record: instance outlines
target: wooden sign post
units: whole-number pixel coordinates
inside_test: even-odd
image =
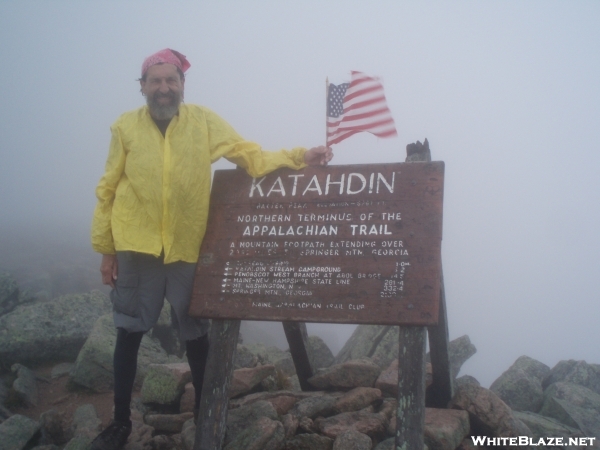
[[[445,315],[445,308],[440,309],[442,216],[444,166],[443,162],[427,162],[305,168],[302,172],[282,169],[255,180],[241,170],[215,171],[211,196],[210,219],[201,250],[190,311],[192,315],[213,318],[210,340],[211,345],[205,378],[195,449],[220,449],[224,436],[229,387],[240,320],[270,320],[283,322],[302,389],[311,389],[306,380],[313,375],[306,347],[306,322],[406,325],[401,334],[401,350],[410,350],[410,359],[401,358],[400,400],[403,406],[398,412],[398,442],[414,442],[422,448],[422,425],[425,397],[424,383],[425,325],[436,329],[440,312]],[[418,423],[411,422],[411,405],[421,405]],[[410,432],[420,434],[420,444],[409,436]]]

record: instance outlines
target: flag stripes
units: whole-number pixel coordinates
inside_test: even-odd
[[[328,113],[327,122],[327,146],[335,144],[359,132],[369,132],[379,137],[388,137],[397,136],[397,131],[383,92],[383,87],[379,80],[359,72],[353,71],[350,83],[339,85],[329,85],[327,109]]]

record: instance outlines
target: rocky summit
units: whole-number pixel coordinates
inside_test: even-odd
[[[319,337],[310,335],[308,353],[316,373],[308,381],[313,390],[301,391],[290,352],[275,347],[267,341],[245,345],[243,335],[237,345],[223,450],[392,450],[397,429],[399,336],[397,327],[360,325],[336,357]],[[66,414],[67,402],[60,398],[45,411],[39,411],[40,399],[53,383],[38,374],[38,368],[52,366],[49,377],[62,380],[72,392],[93,392],[110,397],[113,382],[111,353],[115,337],[108,298],[98,291],[38,299],[22,294],[12,276],[0,273],[0,368],[3,382],[0,386],[0,450],[29,450],[86,449],[104,426],[95,406],[77,394],[68,398],[78,400],[71,414]],[[552,368],[527,356],[520,356],[487,390],[471,375],[456,377],[463,363],[477,351],[467,335],[449,343],[450,366],[454,382],[454,396],[445,408],[425,408],[424,439],[427,449],[443,450],[506,447],[509,438],[525,439],[530,448],[554,448],[557,444],[547,438],[577,439],[569,448],[600,447],[600,364],[565,359]],[[193,450],[196,433],[193,410],[194,394],[189,368],[170,329],[170,313],[166,307],[156,328],[145,336],[141,346],[132,412],[133,428],[125,450]],[[427,363],[427,386],[431,381],[431,365]]]

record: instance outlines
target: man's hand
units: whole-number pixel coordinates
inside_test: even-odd
[[[331,148],[323,146],[318,146],[310,149],[306,152],[304,156],[304,160],[307,165],[314,166],[322,165],[325,166],[333,157],[333,153]]]
[[[115,286],[115,281],[117,278],[118,269],[118,265],[116,255],[106,254],[102,254],[102,260],[100,269],[102,277],[102,282],[106,285],[110,285],[113,289]]]

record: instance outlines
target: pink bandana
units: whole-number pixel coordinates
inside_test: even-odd
[[[150,66],[154,66],[153,65],[165,63],[172,64],[179,68],[184,74],[191,65],[184,55],[174,50],[166,48],[150,56],[145,59],[142,65],[142,78]]]

